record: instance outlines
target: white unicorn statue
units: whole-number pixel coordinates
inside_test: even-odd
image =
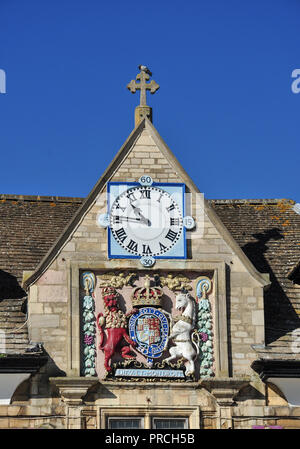
[[[171,355],[164,362],[170,362],[178,357],[182,357],[188,361],[185,363],[186,369],[185,374],[186,376],[194,374],[195,370],[194,360],[199,351],[198,344],[193,339],[194,336],[199,339],[198,333],[196,331],[192,332],[195,327],[196,313],[196,306],[195,302],[188,292],[184,288],[181,293],[176,296],[176,302],[175,307],[182,313],[172,318],[172,327],[169,339],[172,339],[176,346],[172,346],[169,350]],[[193,345],[197,348],[195,349]]]

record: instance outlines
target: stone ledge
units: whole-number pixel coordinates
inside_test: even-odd
[[[174,382],[170,381],[166,382],[165,381],[161,382],[137,381],[138,382],[126,381],[106,381],[101,381],[101,386],[106,387],[113,389],[119,388],[126,389],[135,389],[137,388],[146,390],[156,388],[177,390],[180,389],[199,389],[203,388],[200,382]]]

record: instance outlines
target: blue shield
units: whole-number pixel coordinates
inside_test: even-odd
[[[153,363],[153,358],[159,358],[166,347],[167,340],[169,333],[169,325],[167,317],[162,311],[152,307],[142,307],[138,313],[131,316],[129,322],[129,334],[131,339],[137,343],[136,349],[144,355],[149,363]]]

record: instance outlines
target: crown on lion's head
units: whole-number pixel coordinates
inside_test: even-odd
[[[102,296],[104,297],[110,295],[118,295],[118,293],[114,287],[111,287],[110,286],[102,288]]]
[[[106,307],[112,309],[112,308],[115,310],[117,306],[117,302],[119,294],[118,293],[114,287],[106,287],[102,288],[102,296]]]

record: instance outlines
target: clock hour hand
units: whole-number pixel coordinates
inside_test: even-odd
[[[147,226],[151,226],[151,224],[150,220],[144,217],[141,212],[141,209],[135,206],[131,203],[131,205],[135,214],[140,217],[141,222],[147,225]]]

